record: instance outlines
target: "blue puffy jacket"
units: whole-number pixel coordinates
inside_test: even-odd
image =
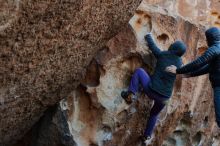
[[[213,28],[208,29],[205,33],[207,40],[208,45],[209,47],[203,55],[199,57],[194,61],[182,67],[177,69],[177,74],[185,74],[187,73],[192,76],[197,76],[209,73],[209,78],[211,82],[213,87],[220,87],[220,29],[215,27],[211,27]]]
[[[169,97],[172,95],[173,85],[174,87],[174,82],[176,78],[176,75],[165,71],[166,67],[171,66],[169,65],[174,65],[178,67],[181,67],[182,63],[181,56],[185,53],[186,49],[186,47],[184,43],[180,41],[177,41],[170,46],[168,50],[169,51],[161,51],[156,45],[150,34],[145,35],[145,39],[147,42],[149,48],[157,59],[156,67],[154,72],[151,78],[150,88],[158,93],[167,97]]]

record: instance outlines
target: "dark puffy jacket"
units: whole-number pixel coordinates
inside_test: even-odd
[[[148,34],[145,36],[145,40],[147,41],[149,48],[157,59],[157,62],[155,70],[151,78],[150,88],[158,93],[167,97],[169,97],[172,95],[173,85],[174,87],[174,82],[176,78],[176,75],[165,71],[166,67],[171,66],[169,65],[174,65],[178,67],[181,67],[182,63],[181,56],[185,53],[186,49],[186,47],[183,42],[179,41],[177,41],[170,46],[168,50],[169,51],[161,51],[156,45],[150,34]]]
[[[180,74],[185,74],[187,73],[191,75],[192,76],[197,76],[209,73],[209,78],[211,82],[213,87],[220,87],[220,29],[216,28],[217,27],[212,27],[205,32],[207,40],[208,45],[209,47],[203,55],[199,57],[194,61],[182,67],[177,69],[177,73]]]

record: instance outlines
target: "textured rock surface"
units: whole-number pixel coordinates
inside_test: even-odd
[[[139,146],[138,137],[144,129],[152,102],[145,95],[140,95],[137,103],[131,106],[126,105],[120,96],[121,90],[127,88],[132,72],[138,67],[144,67],[148,72],[152,73],[155,60],[143,43],[143,31],[152,21],[153,36],[162,49],[166,49],[175,39],[182,39],[187,45],[189,49],[183,59],[185,63],[192,60],[206,48],[204,33],[204,28],[198,24],[208,26],[212,24],[218,26],[219,20],[219,1],[197,0],[193,2],[188,0],[144,0],[130,22],[133,29],[127,27],[122,29],[130,13],[137,5],[139,1],[72,1],[39,1],[14,1],[8,4],[12,8],[10,13],[3,13],[0,30],[1,48],[1,90],[0,99],[1,103],[0,112],[0,137],[1,142],[20,138],[39,118],[48,105],[52,105],[62,98],[67,97],[60,102],[60,106],[48,110],[40,120],[16,146],[67,146],[71,145],[86,146]],[[208,76],[183,80],[178,78],[172,99],[166,109],[161,113],[154,137],[153,146],[196,146],[200,145],[209,146],[216,146],[220,144],[219,131],[216,127],[211,92],[211,88],[208,84]],[[194,118],[189,118],[183,114],[191,110],[194,114]],[[119,31],[123,31],[110,40],[104,48],[105,43]],[[87,72],[83,74],[88,63]],[[80,85],[75,84],[80,80]],[[6,6],[1,5],[4,9]]]
[[[71,134],[70,133],[67,122],[66,113],[61,111],[59,106],[55,105],[56,106],[51,107],[47,110],[46,110],[44,114],[41,118],[33,127],[24,137],[23,139],[18,141],[16,145],[17,146],[75,146],[75,143],[73,138]]]
[[[99,52],[97,56],[90,65],[87,72],[86,77],[78,88],[65,100],[61,102],[63,110],[68,111],[68,122],[70,131],[72,134],[76,143],[80,146],[100,145],[113,146],[139,146],[138,137],[142,132],[146,123],[149,111],[152,104],[145,96],[141,95],[136,104],[129,107],[124,103],[120,96],[120,92],[127,87],[131,75],[135,68],[140,67],[144,67],[148,72],[152,72],[154,61],[147,48],[143,46],[143,42],[141,39],[143,36],[143,30],[152,21],[153,35],[160,47],[164,50],[173,42],[178,39],[182,39],[188,46],[188,50],[183,59],[185,63],[193,59],[206,49],[206,43],[204,35],[204,27],[192,24],[178,16],[169,15],[170,12],[160,8],[150,7],[143,2],[130,22],[135,31],[134,35],[129,28],[118,35],[109,42],[106,48]],[[197,78],[183,79],[178,78],[177,80],[172,99],[169,104],[160,116],[152,144],[152,146],[158,146],[162,145],[167,146],[196,146],[200,145],[215,146],[219,145],[219,132],[215,123],[212,96],[212,91],[207,76],[202,76]],[[193,118],[189,118],[185,113],[189,111],[193,112]],[[138,42],[134,41],[137,36]]]
[[[192,22],[196,24],[202,24],[207,26],[210,25],[220,26],[220,19],[219,15],[220,15],[219,11],[220,5],[219,0],[172,0],[144,0],[146,3],[145,7],[147,7],[151,9],[153,11],[160,9],[161,10],[168,13],[168,15],[179,16],[183,17],[183,18]]]
[[[79,80],[84,75],[85,69],[98,50],[104,46],[107,41],[119,32],[128,21],[133,11],[139,4],[141,0],[106,0],[102,1],[86,0],[59,0],[53,1],[43,0],[39,1],[31,0],[0,0],[0,44],[1,48],[0,55],[0,114],[0,144],[18,139],[37,121],[49,105],[53,105],[66,96],[75,88]]]
[[[189,49],[183,59],[185,63],[199,55],[201,50],[196,48],[205,48],[206,43],[202,27],[198,27],[178,17],[167,16],[169,14],[162,14],[149,11],[146,9],[145,5],[141,5],[134,17],[130,20],[131,25],[135,31],[135,33],[129,28],[119,34],[108,42],[107,47],[100,51],[91,63],[87,70],[86,76],[81,82],[80,86],[74,91],[64,100],[60,104],[62,110],[67,112],[69,129],[77,145],[82,146],[102,145],[111,146],[139,146],[138,138],[141,134],[144,128],[152,102],[142,94],[135,105],[127,106],[120,96],[120,92],[127,87],[131,75],[135,68],[140,67],[144,67],[148,72],[152,72],[154,64],[154,58],[149,53],[147,47],[144,47],[141,39],[142,33],[142,26],[146,27],[151,21],[153,29],[153,34],[160,47],[164,50],[174,41],[178,38],[183,40],[187,45]],[[212,99],[211,96],[211,87],[207,84],[208,80],[207,76],[203,76],[198,78],[194,78],[186,80],[178,79],[175,87],[173,97],[166,109],[161,113],[155,133],[152,145],[178,146],[199,145],[218,145],[219,134],[215,123]],[[183,113],[190,111],[194,114],[193,118],[189,118]],[[135,40],[137,35],[138,41]]]

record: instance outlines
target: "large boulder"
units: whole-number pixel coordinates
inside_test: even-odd
[[[2,72],[1,100],[0,114],[0,140],[5,142],[12,140],[20,139],[33,124],[38,121],[33,127],[16,146],[68,146],[72,145],[85,146],[137,146],[141,143],[138,138],[144,130],[152,103],[147,96],[140,94],[137,102],[130,106],[126,105],[120,96],[120,92],[127,88],[131,76],[136,68],[142,67],[151,74],[154,69],[155,59],[142,40],[150,23],[153,29],[152,34],[158,45],[162,50],[166,50],[171,43],[178,39],[184,40],[188,47],[187,53],[183,58],[184,63],[191,61],[207,49],[204,33],[205,27],[212,25],[219,26],[219,0],[197,0],[193,1],[187,0],[144,0],[130,21],[130,27],[124,25],[128,19],[131,10],[135,8],[139,1],[88,1],[53,1],[49,2],[23,1],[16,1],[16,3],[6,3],[0,7],[14,8],[8,13],[4,13],[0,29],[2,53],[1,58],[3,67]],[[210,84],[206,75],[197,78],[185,79],[177,78],[173,96],[168,105],[160,115],[151,146],[183,146],[194,145],[216,146],[220,144],[219,131],[215,123],[214,111]],[[56,104],[56,105],[46,110],[49,106]],[[45,110],[44,116],[38,120]],[[191,112],[194,117],[189,117]],[[63,101],[57,102],[64,97]],[[115,36],[120,30],[121,32]]]
[[[108,40],[114,36],[127,24],[129,19],[132,15],[132,13],[139,4],[141,0],[106,0],[102,1],[88,0],[43,0],[39,1],[31,0],[6,0],[0,2],[0,56],[0,120],[0,145],[6,143],[19,139],[26,133],[41,116],[48,107],[57,103],[73,91],[84,74],[87,66],[98,50],[104,46]]]
[[[136,146],[140,145],[139,137],[144,130],[152,103],[147,96],[140,94],[137,102],[130,106],[126,105],[120,96],[120,92],[128,87],[130,78],[135,69],[142,66],[147,72],[152,73],[154,69],[155,60],[143,41],[143,32],[151,25],[153,30],[152,34],[158,45],[162,50],[166,50],[175,40],[182,40],[186,43],[188,48],[186,53],[183,58],[183,62],[187,63],[203,53],[207,47],[206,40],[204,35],[205,27],[199,24],[192,24],[196,21],[189,21],[177,15],[171,15],[165,9],[149,6],[148,3],[143,2],[138,9],[130,21],[130,26],[108,42],[107,47],[100,51],[90,64],[85,77],[75,91],[74,91],[65,99],[60,104],[61,110],[67,112],[67,122],[69,126],[69,130],[73,137],[77,145],[82,146],[126,146]],[[207,75],[195,78],[185,79],[178,77],[175,86],[173,95],[168,105],[160,115],[153,137],[152,146],[183,146],[214,145],[216,146],[220,144],[220,134],[215,121],[212,95],[212,91]]]
[[[99,51],[93,59],[87,69],[86,75],[81,81],[79,86],[68,96],[60,102],[60,110],[65,113],[66,121],[56,125],[68,124],[68,131],[72,136],[73,139],[78,146],[140,146],[139,137],[144,130],[152,103],[146,95],[140,94],[137,102],[130,106],[126,105],[119,93],[127,88],[132,74],[136,68],[141,67],[151,74],[154,71],[155,59],[143,41],[143,32],[151,25],[153,30],[152,34],[159,47],[164,51],[176,40],[182,40],[186,43],[188,48],[186,53],[183,58],[184,64],[200,55],[207,48],[204,33],[205,27],[193,24],[177,16],[171,16],[165,11],[160,9],[156,12],[152,12],[152,6],[149,10],[147,3],[142,3],[130,21],[130,26],[113,38],[107,43],[106,47]],[[175,86],[173,95],[169,103],[160,115],[157,126],[154,132],[153,137],[152,146],[179,146],[220,145],[219,132],[215,122],[214,111],[212,97],[212,90],[207,76],[202,76],[197,78],[185,79],[178,77]]]

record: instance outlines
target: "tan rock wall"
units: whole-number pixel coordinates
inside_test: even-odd
[[[186,63],[198,56],[201,52],[201,48],[206,48],[206,43],[204,33],[204,27],[195,25],[179,17],[173,17],[166,14],[159,14],[163,11],[154,12],[147,8],[146,3],[142,3],[130,21],[132,29],[128,28],[109,41],[108,47],[99,52],[92,62],[86,75],[86,79],[80,83],[84,86],[80,86],[78,90],[74,91],[72,95],[63,101],[66,105],[64,110],[70,113],[68,121],[70,130],[78,145],[81,146],[98,145],[115,146],[137,146],[141,144],[138,138],[142,133],[146,124],[152,102],[145,96],[141,95],[136,104],[129,106],[126,105],[120,96],[120,92],[127,88],[132,72],[138,67],[144,67],[146,71],[152,73],[153,67],[155,60],[142,40],[144,35],[143,30],[148,28],[149,24],[152,24],[152,33],[157,43],[162,50],[166,50],[173,41],[178,40],[182,40],[187,44],[188,49],[182,60]],[[207,76],[202,76],[197,78],[185,79],[178,78],[175,87],[173,97],[168,105],[161,114],[153,136],[152,146],[185,146],[194,145],[192,146],[219,144],[219,134],[215,122],[212,97],[212,90]],[[193,119],[184,114],[190,111],[193,113]],[[80,107],[87,103],[86,108]]]
[[[207,26],[208,26],[212,25],[220,27],[219,23],[220,19],[218,18],[219,14],[219,12],[220,4],[218,0],[144,0],[145,3],[146,1],[147,7],[154,7],[151,9],[159,9],[169,14],[169,15],[173,15],[175,16],[177,15],[182,17],[185,19],[190,21],[195,24],[201,24]]]

